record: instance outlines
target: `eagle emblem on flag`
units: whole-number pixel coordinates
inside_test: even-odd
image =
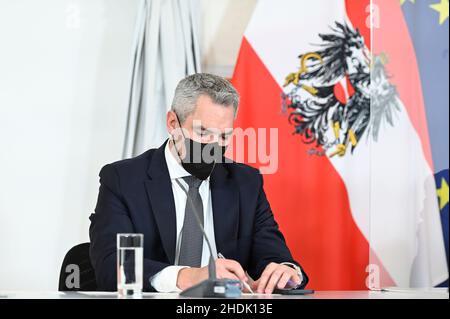
[[[309,144],[314,144],[315,153],[330,156],[343,156],[348,153],[352,153],[364,137],[371,138],[376,142],[383,123],[394,126],[396,112],[400,110],[401,103],[395,86],[390,83],[385,67],[387,60],[386,54],[372,56],[364,43],[364,39],[358,30],[346,24],[337,22],[328,34],[318,34],[322,42],[316,51],[299,54],[300,66],[298,70],[286,76],[284,86],[286,90],[282,95],[283,112],[288,112],[288,120],[295,128],[294,134],[300,134],[303,142]]]

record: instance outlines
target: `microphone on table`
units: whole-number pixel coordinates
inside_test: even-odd
[[[191,287],[184,290],[180,293],[180,296],[193,297],[205,297],[228,298],[237,298],[241,296],[241,283],[239,280],[231,279],[217,279],[216,274],[216,267],[212,249],[208,237],[205,232],[195,206],[193,205],[192,200],[188,195],[187,197],[187,201],[191,206],[193,213],[194,211],[195,218],[208,246],[210,256],[208,266],[208,279],[205,280]],[[176,181],[181,188],[187,195],[187,191],[177,178]]]

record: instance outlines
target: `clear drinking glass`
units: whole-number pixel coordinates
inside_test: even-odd
[[[119,296],[124,297],[139,297],[142,295],[143,281],[143,234],[117,234],[117,283]]]

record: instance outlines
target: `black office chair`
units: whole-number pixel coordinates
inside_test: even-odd
[[[94,269],[90,261],[89,251],[90,243],[82,243],[71,248],[67,253],[63,261],[60,273],[59,282],[59,291],[96,291],[97,287]]]

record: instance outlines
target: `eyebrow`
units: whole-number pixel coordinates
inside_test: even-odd
[[[206,128],[202,126],[200,127],[201,131],[204,131],[208,133],[214,133],[214,131],[210,129]],[[221,136],[230,136],[233,132],[232,128],[231,130],[227,132],[221,133]],[[197,128],[198,130],[198,127]]]

